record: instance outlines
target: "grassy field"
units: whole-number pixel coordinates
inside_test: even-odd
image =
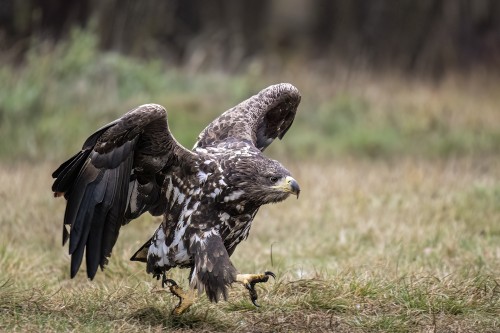
[[[146,332],[150,331],[341,332],[500,332],[500,122],[498,80],[482,74],[467,77],[449,76],[437,83],[411,77],[341,69],[325,74],[299,65],[271,74],[256,63],[237,75],[172,68],[158,61],[141,61],[98,51],[93,35],[76,30],[71,40],[54,46],[34,41],[26,62],[19,66],[0,66],[0,331]],[[259,287],[261,308],[253,308],[246,292],[239,284],[232,287],[229,301],[211,305],[203,295],[187,314],[176,318],[169,314],[177,300],[161,289],[160,283],[146,274],[144,265],[127,261],[157,227],[159,220],[147,215],[123,228],[107,269],[90,282],[82,271],[74,280],[69,279],[69,255],[60,245],[64,200],[52,198],[50,172],[79,147],[91,132],[139,104],[154,102],[167,106],[172,133],[184,145],[191,146],[200,130],[215,116],[265,87],[276,82],[292,82],[304,95],[295,123],[282,142],[271,145],[267,154],[284,162],[302,186],[301,198],[263,208],[258,214],[247,241],[240,244],[232,258],[240,272],[275,271],[277,279]],[[187,286],[187,270],[174,270],[171,277]]]
[[[187,314],[179,318],[169,315],[176,299],[161,290],[160,283],[146,274],[142,264],[129,262],[128,258],[150,235],[159,221],[146,216],[124,228],[114,251],[109,267],[92,282],[87,281],[82,271],[74,280],[69,280],[69,257],[60,245],[61,229],[64,201],[51,198],[49,175],[55,164],[0,166],[0,198],[2,202],[0,245],[0,330],[11,331],[168,331],[239,331],[430,332],[499,332],[500,324],[500,159],[462,159],[434,162],[410,159],[389,162],[345,159],[329,163],[287,163],[302,186],[301,198],[262,209],[253,225],[249,239],[240,245],[232,258],[241,272],[275,271],[278,280],[259,287],[261,309],[252,306],[244,289],[238,285],[233,286],[229,301],[211,305],[203,295]],[[172,276],[186,286],[188,270],[175,270]]]

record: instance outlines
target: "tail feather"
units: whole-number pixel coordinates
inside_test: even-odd
[[[132,261],[136,261],[143,262],[147,263],[147,260],[148,250],[152,242],[152,238],[150,238],[145,244],[141,246],[141,248],[129,259]]]

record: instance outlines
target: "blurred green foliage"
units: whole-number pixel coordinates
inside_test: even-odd
[[[93,35],[79,30],[74,30],[69,41],[54,46],[35,42],[27,58],[27,62],[21,67],[2,67],[0,71],[0,158],[60,158],[76,150],[86,137],[99,127],[116,118],[137,105],[154,102],[167,106],[170,125],[179,141],[189,146],[193,144],[199,132],[221,112],[221,100],[241,99],[254,89],[241,88],[241,81],[235,79],[230,82],[221,77],[195,78],[167,68],[158,61],[145,62],[131,59],[114,53],[104,53],[97,51],[97,42]]]
[[[152,102],[164,105],[168,109],[170,127],[176,138],[184,145],[191,146],[202,129],[222,112],[268,85],[285,80],[252,72],[230,76],[221,72],[194,73],[186,69],[169,68],[167,64],[159,60],[143,61],[110,52],[99,52],[94,34],[75,29],[67,41],[54,45],[34,40],[25,63],[19,66],[3,66],[0,70],[0,160],[39,159],[57,160],[72,154],[94,130],[140,104]],[[282,144],[270,146],[274,154],[322,158],[343,155],[382,157],[405,155],[440,156],[499,153],[500,134],[498,129],[464,125],[452,126],[444,115],[425,122],[421,113],[404,110],[391,110],[387,104],[376,105],[373,100],[348,89],[322,94],[312,81],[296,75],[290,81],[298,86],[304,97],[295,123]]]

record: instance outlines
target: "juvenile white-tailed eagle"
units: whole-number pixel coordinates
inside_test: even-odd
[[[165,273],[173,267],[190,267],[190,289],[205,290],[209,299],[216,302],[222,297],[227,299],[227,287],[234,282],[242,283],[249,291],[252,302],[256,305],[255,283],[266,282],[273,273],[253,274],[239,274],[229,259],[238,244],[247,237],[253,220],[260,206],[285,200],[290,194],[300,195],[299,185],[279,162],[266,157],[261,153],[276,138],[281,139],[291,126],[301,98],[297,89],[290,84],[278,84],[269,87],[224,113],[205,128],[199,136],[193,150],[186,149],[175,140],[168,127],[166,110],[160,105],[146,104],[130,111],[120,118],[104,126],[88,138],[80,151],[59,167],[52,175],[55,179],[52,189],[55,196],[64,196],[67,201],[63,229],[63,246],[69,240],[69,252],[71,256],[71,278],[77,274],[85,252],[88,278],[93,279],[99,266],[103,268],[107,263],[119,233],[120,227],[147,211],[155,216],[163,215],[163,221],[152,237],[130,259],[145,262],[149,273],[169,284],[171,292],[181,299],[173,313],[180,314],[191,305],[193,299],[172,280],[166,278]]]

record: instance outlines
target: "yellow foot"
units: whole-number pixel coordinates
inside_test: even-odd
[[[162,281],[162,285],[164,288],[166,284],[170,284],[169,289],[172,294],[179,298],[179,302],[176,306],[172,311],[172,315],[180,315],[189,309],[189,308],[194,302],[194,297],[189,292],[185,292],[174,280],[168,279],[164,276]]]
[[[255,289],[254,288],[255,284],[258,283],[267,282],[270,276],[274,278],[276,277],[274,273],[267,271],[263,274],[237,274],[236,278],[236,282],[242,283],[246,288],[249,292],[252,303],[257,307],[259,307],[256,301],[258,297]]]

